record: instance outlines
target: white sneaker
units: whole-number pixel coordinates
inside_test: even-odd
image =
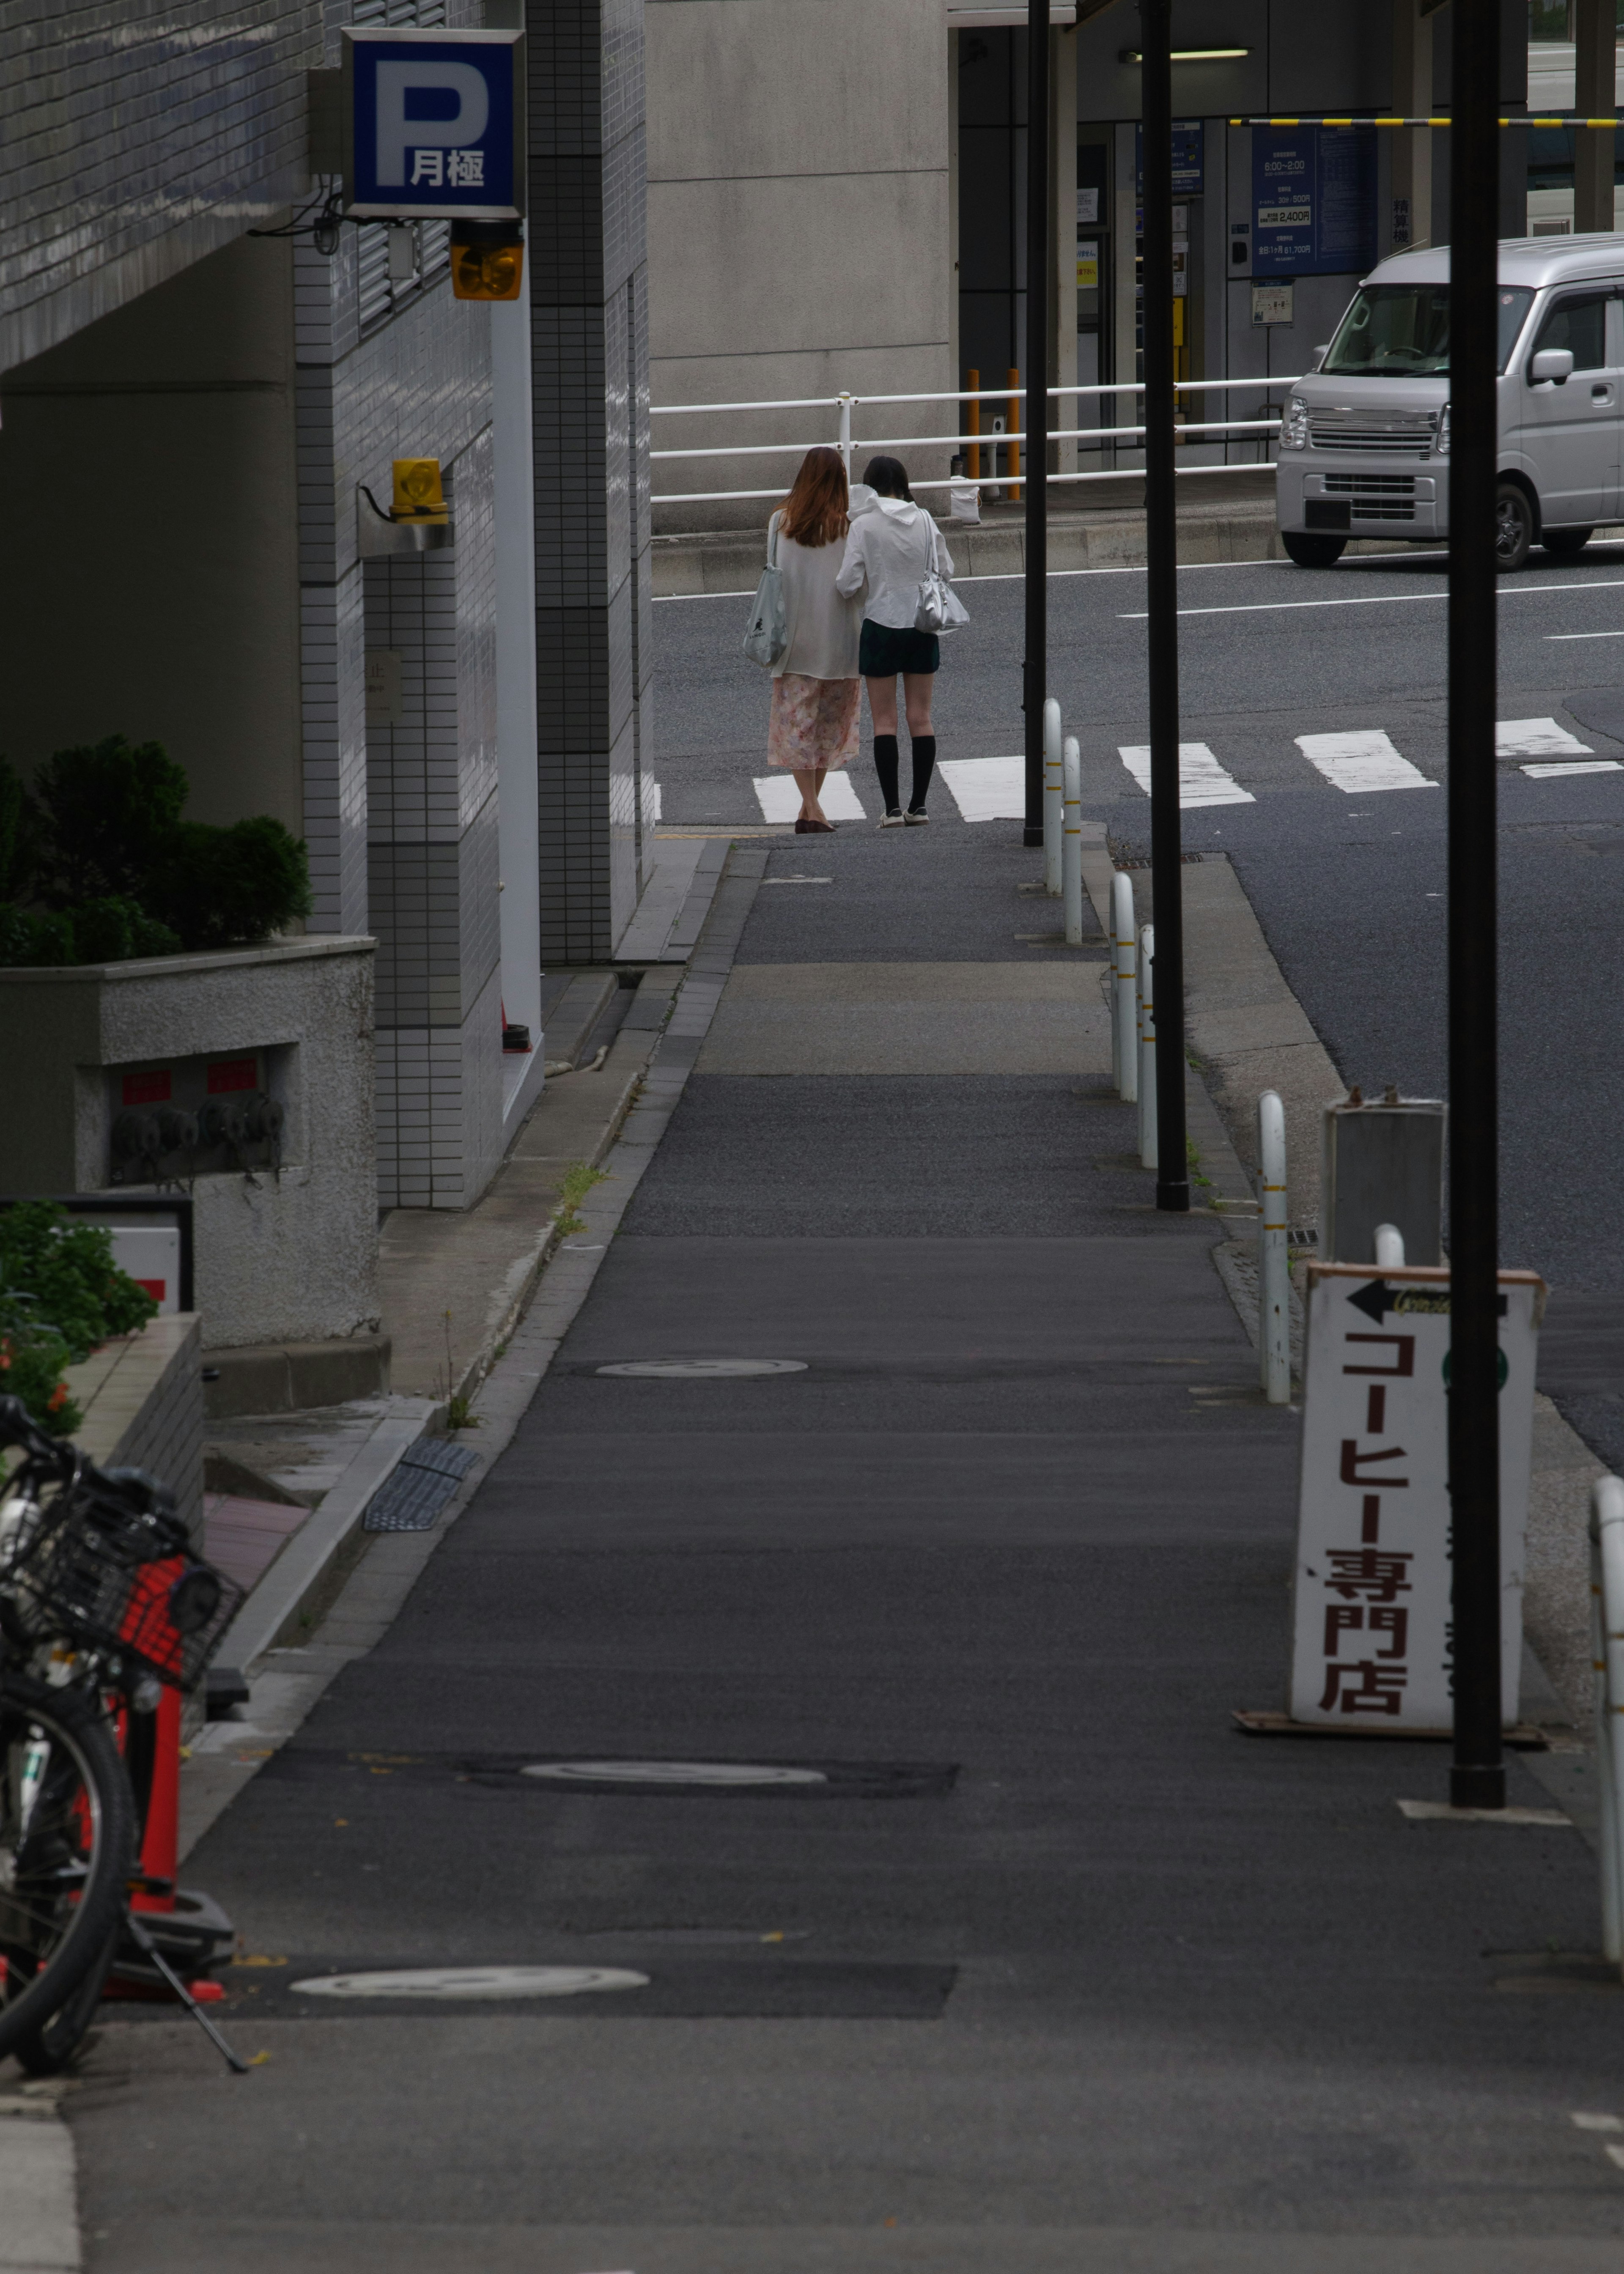
[[[927,812],[921,809],[917,811],[909,809],[904,817],[906,826],[923,825],[928,824],[929,817]]]
[[[905,825],[906,817],[901,809],[893,809],[886,814],[878,825],[879,829],[888,829]]]

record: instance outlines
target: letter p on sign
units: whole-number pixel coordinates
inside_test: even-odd
[[[485,77],[472,65],[447,59],[429,61],[380,60],[375,73],[376,180],[380,187],[404,187],[407,184],[409,152],[425,145],[441,149],[463,148],[481,141],[489,123],[490,101]],[[408,117],[408,95],[414,93],[452,96],[457,107],[452,116]],[[429,107],[422,102],[410,107],[421,112]]]

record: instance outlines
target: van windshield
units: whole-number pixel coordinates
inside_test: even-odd
[[[1359,290],[1338,328],[1321,368],[1327,374],[1409,377],[1446,374],[1449,367],[1449,288],[1447,283],[1365,285]],[[1499,292],[1499,372],[1503,373],[1534,296],[1530,289],[1501,287]]]

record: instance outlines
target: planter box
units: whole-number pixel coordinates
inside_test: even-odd
[[[194,1301],[206,1347],[315,1342],[376,1332],[376,1186],[373,1090],[373,952],[371,938],[318,937],[259,948],[72,968],[0,969],[0,1054],[14,1072],[21,1109],[0,1119],[0,1191],[11,1194],[190,1190],[194,1207]],[[178,1113],[201,1120],[199,1142],[169,1147]],[[234,1115],[236,1134],[201,1141]]]
[[[67,1368],[64,1379],[85,1418],[73,1440],[100,1467],[132,1466],[147,1469],[172,1487],[197,1549],[202,1548],[204,1410],[199,1349],[199,1321],[196,1314],[177,1314],[154,1319],[138,1334],[115,1339],[97,1349],[85,1363]]]

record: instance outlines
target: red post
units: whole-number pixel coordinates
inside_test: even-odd
[[[178,1817],[181,1726],[181,1694],[166,1684],[155,1710],[154,1736],[154,1751],[152,1783],[140,1859],[140,1871],[147,1877],[174,1884],[178,1870]],[[176,1905],[173,1895],[137,1894],[131,1907],[140,1911],[172,1912]]]

